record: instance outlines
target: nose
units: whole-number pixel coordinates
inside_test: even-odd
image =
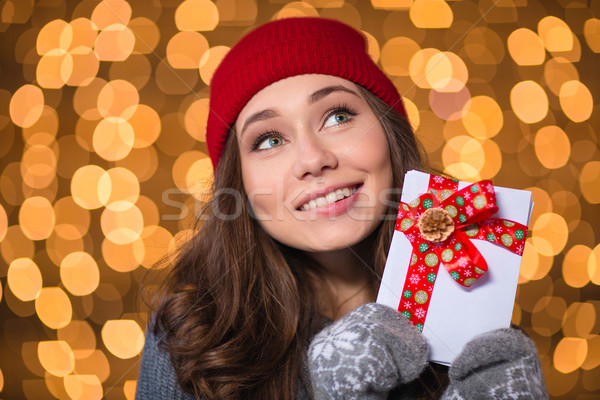
[[[296,145],[296,160],[294,161],[293,172],[297,179],[303,179],[309,176],[320,176],[324,170],[336,168],[338,164],[338,160],[334,150],[330,148],[330,145],[325,144],[323,139],[312,133],[307,132],[297,136]]]

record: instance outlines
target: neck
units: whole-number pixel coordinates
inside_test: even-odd
[[[323,313],[334,320],[339,318],[360,305],[375,301],[376,295],[376,290],[373,284],[377,279],[372,260],[372,253],[375,245],[376,231],[367,238],[358,244],[330,252],[308,253],[307,255],[323,267],[326,286],[330,289],[331,301],[323,305]]]

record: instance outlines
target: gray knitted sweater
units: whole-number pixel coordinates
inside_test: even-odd
[[[428,347],[424,338],[417,329],[395,310],[383,305],[370,303],[361,306],[326,327],[314,337],[307,352],[307,361],[297,388],[297,399],[412,399],[414,395],[410,383],[420,376],[427,365]],[[507,328],[482,334],[467,344],[449,369],[450,384],[442,396],[443,400],[497,399],[548,399],[535,344],[518,330]],[[142,357],[136,395],[136,400],[165,399],[193,400],[194,396],[185,392],[179,387],[169,356],[158,348],[158,338],[148,330]]]

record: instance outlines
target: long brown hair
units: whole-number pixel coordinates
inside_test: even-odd
[[[160,337],[160,346],[171,355],[179,384],[183,389],[207,399],[293,399],[299,385],[311,385],[299,378],[305,352],[311,336],[318,327],[321,313],[317,294],[325,288],[319,286],[320,267],[297,250],[284,246],[271,238],[251,215],[243,185],[238,145],[234,131],[229,137],[215,173],[211,198],[203,206],[195,227],[196,234],[179,249],[167,278],[154,299],[154,333]],[[388,140],[395,188],[402,188],[404,172],[424,167],[423,154],[407,120],[366,89],[358,87],[382,125]],[[400,192],[391,193],[387,217],[379,225],[373,253],[368,262],[375,272],[372,285],[378,286],[394,228]]]

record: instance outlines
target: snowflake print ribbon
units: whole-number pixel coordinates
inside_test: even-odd
[[[408,204],[401,202],[396,222],[396,230],[403,232],[411,244],[413,250],[398,310],[422,331],[438,271],[440,263],[456,282],[465,287],[473,285],[488,269],[485,259],[471,241],[472,239],[485,240],[501,246],[514,253],[521,256],[523,252],[527,229],[525,225],[505,219],[491,218],[498,210],[494,188],[490,180],[480,181],[457,191],[458,181],[432,175],[429,182],[428,191]],[[443,235],[430,235],[424,227],[427,214],[431,215],[432,211],[444,216],[449,224],[441,227],[446,230]],[[440,218],[434,217],[434,222],[439,222]],[[433,236],[439,238],[432,241]]]

